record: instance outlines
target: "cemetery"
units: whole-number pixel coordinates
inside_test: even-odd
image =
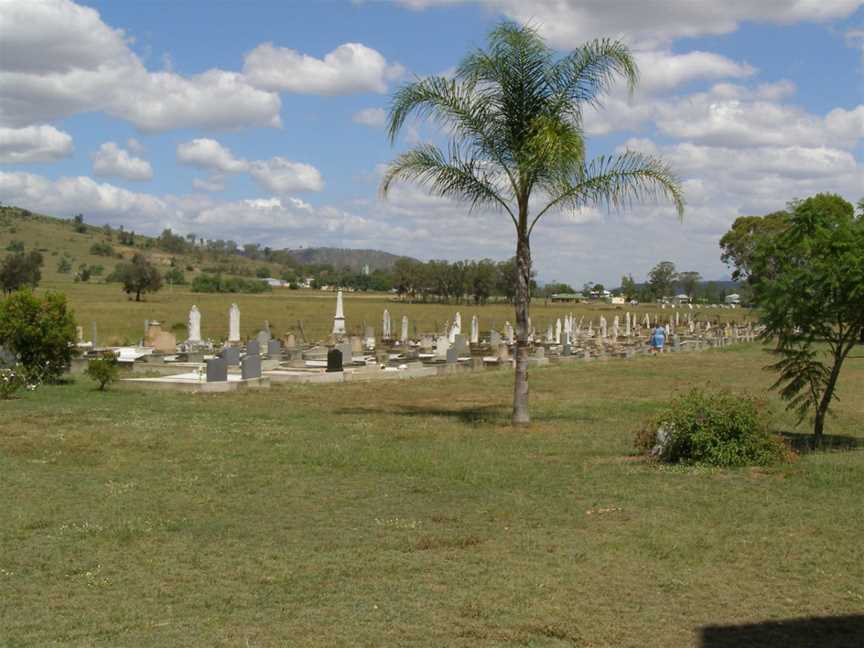
[[[461,311],[456,311],[450,321],[443,322],[438,330],[420,332],[406,314],[396,323],[388,308],[383,309],[379,327],[363,323],[354,333],[346,315],[342,291],[336,293],[330,336],[323,340],[307,341],[292,331],[277,337],[266,320],[255,338],[240,339],[240,309],[236,303],[229,306],[225,339],[217,341],[202,339],[200,310],[194,304],[188,313],[187,339],[180,341],[157,321],[149,319],[138,347],[103,347],[81,340],[78,347],[86,354],[77,364],[80,370],[89,357],[97,357],[106,350],[114,351],[123,370],[133,375],[123,378],[125,386],[200,392],[222,392],[245,388],[267,388],[271,382],[322,383],[416,378],[462,371],[473,372],[513,367],[516,336],[513,326],[506,320],[499,329],[481,330],[481,322],[476,314],[463,326]],[[534,367],[563,363],[633,358],[650,352],[649,337],[659,325],[667,338],[666,353],[695,352],[755,340],[759,332],[743,308],[733,309],[737,317],[720,321],[709,310],[697,305],[658,304],[653,312],[630,312],[588,319],[570,313],[528,331],[530,350],[529,364]]]

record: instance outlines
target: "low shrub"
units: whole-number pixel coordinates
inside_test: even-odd
[[[11,367],[0,367],[0,400],[6,400],[12,398],[16,393],[22,389],[35,390],[39,382],[29,377],[27,372],[22,365],[17,364]]]
[[[110,351],[106,351],[99,357],[90,360],[85,371],[86,375],[93,380],[98,383],[98,390],[103,391],[111,383],[116,381],[118,376],[118,366],[116,357],[114,353]]]
[[[202,274],[195,277],[192,282],[191,288],[192,292],[207,293],[261,293],[271,291],[272,289],[267,282],[255,279],[245,279],[238,277],[224,277],[220,275],[214,275]]]
[[[765,401],[727,391],[712,392],[695,389],[676,396],[637,433],[634,441],[638,450],[668,463],[690,463],[720,466],[766,465],[789,459],[791,453],[780,437],[771,430],[771,419]]]

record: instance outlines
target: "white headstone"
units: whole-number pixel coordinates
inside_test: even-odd
[[[514,344],[515,340],[514,330],[512,326],[509,322],[505,322],[505,333],[507,340],[507,344]]]
[[[476,315],[472,316],[470,342],[473,344],[479,344],[479,319]]]
[[[343,335],[346,333],[344,312],[343,307],[343,297],[342,290],[338,290],[337,295],[336,312],[334,318],[332,334],[337,335]]]
[[[560,318],[556,319],[555,332],[555,344],[560,344],[561,342],[562,326],[562,322]]]
[[[383,313],[382,330],[382,339],[388,340],[391,339],[391,318],[388,310],[386,308]]]
[[[403,315],[402,319],[400,340],[403,344],[408,341],[409,333],[408,328],[409,330],[409,321],[407,315]]]
[[[188,342],[201,342],[201,316],[199,310],[196,305],[193,305],[188,316]]]
[[[233,302],[229,310],[229,331],[228,342],[240,342],[240,310],[236,303]]]
[[[607,321],[604,315],[600,315],[600,335],[604,340],[607,336]]]
[[[625,337],[630,337],[631,333],[631,317],[629,311],[625,313]]]

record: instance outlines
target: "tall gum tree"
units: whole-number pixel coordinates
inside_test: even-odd
[[[430,144],[421,144],[399,155],[387,168],[380,188],[385,197],[395,180],[418,182],[435,194],[466,202],[473,208],[491,208],[508,215],[515,229],[517,274],[515,304],[517,342],[512,421],[516,424],[529,424],[528,352],[531,258],[530,236],[542,217],[551,210],[574,209],[594,205],[616,208],[650,196],[671,200],[681,217],[684,203],[679,181],[663,160],[631,151],[586,161],[582,116],[583,106],[600,107],[602,98],[619,78],[623,78],[632,93],[638,82],[638,68],[628,48],[618,40],[596,39],[563,56],[558,56],[531,27],[504,22],[490,31],[487,47],[467,54],[452,79],[434,75],[403,86],[394,94],[388,117],[388,134],[392,144],[409,116],[431,120],[451,135],[447,151]],[[543,205],[532,214],[531,206],[538,201]]]

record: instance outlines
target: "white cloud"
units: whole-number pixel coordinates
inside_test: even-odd
[[[668,90],[682,84],[698,80],[713,80],[727,78],[743,78],[751,76],[756,72],[755,68],[745,63],[738,63],[718,54],[700,51],[692,51],[685,54],[675,54],[669,51],[636,51],[635,56],[640,72],[639,90],[647,93]]]
[[[399,78],[405,70],[397,64],[389,64],[379,52],[360,43],[344,43],[320,59],[287,48],[277,47],[270,43],[265,43],[256,47],[245,56],[244,73],[247,79],[258,88],[304,94],[339,95],[361,92],[386,92],[388,82]]]
[[[12,128],[0,128],[0,163],[7,164],[17,164],[54,161],[71,155],[73,148],[72,136],[49,125],[40,125],[16,129]]]
[[[661,2],[612,2],[605,0],[481,0],[482,4],[517,21],[536,25],[543,35],[556,47],[569,48],[596,37],[618,35],[641,48],[656,48],[678,38],[725,34],[735,31],[741,23],[746,21],[777,24],[792,24],[800,22],[821,22],[848,17],[862,4],[861,0],[728,0],[721,2],[710,0],[665,0]],[[402,4],[415,8],[444,4],[452,4],[458,0],[400,0]]]
[[[323,179],[319,171],[312,165],[291,161],[281,157],[275,157],[269,160],[253,162],[250,166],[249,173],[256,182],[266,190],[276,194],[284,194],[299,191],[321,191],[324,186]]]
[[[219,174],[212,174],[204,178],[197,178],[193,179],[193,188],[200,190],[211,192],[217,192],[225,190],[226,180],[225,175]]]
[[[235,158],[231,151],[215,140],[208,138],[199,138],[178,145],[176,151],[177,160],[181,163],[224,173],[238,173],[249,170],[249,164],[246,160]]]
[[[94,176],[114,176],[133,181],[144,181],[152,179],[153,175],[152,167],[148,161],[133,156],[113,142],[106,142],[92,155]]]
[[[146,151],[146,147],[142,144],[135,138],[129,138],[126,143],[126,148],[133,153],[137,155],[141,155]]]
[[[370,127],[379,128],[385,126],[387,114],[385,110],[381,108],[367,108],[358,112],[353,115],[352,120],[356,123],[362,124]]]
[[[23,126],[69,116],[80,112],[99,111],[130,121],[141,131],[156,132],[185,127],[232,128],[249,125],[278,126],[281,103],[277,94],[252,87],[241,74],[216,69],[186,77],[169,72],[149,72],[128,46],[125,32],[108,27],[95,10],[64,0],[4,0],[0,18],[0,87],[0,125]]]

